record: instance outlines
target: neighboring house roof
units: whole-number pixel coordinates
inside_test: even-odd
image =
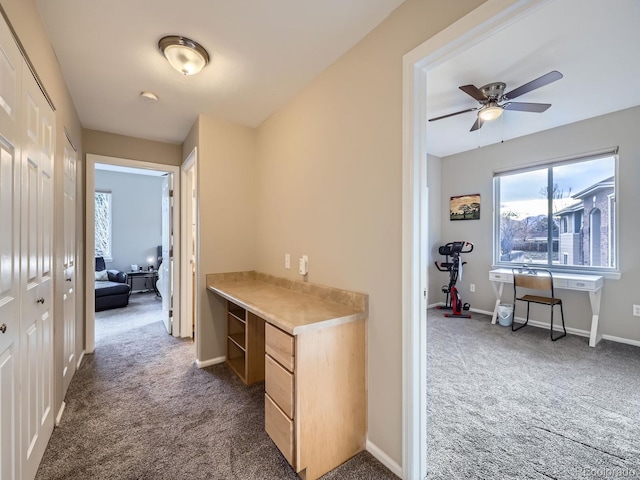
[[[572,194],[572,198],[583,198],[588,195],[590,195],[600,190],[608,188],[615,188],[614,177],[612,176],[588,187],[585,189],[573,195]]]
[[[555,215],[565,215],[567,214],[576,212],[584,209],[583,203],[581,200],[580,202],[570,205],[562,209],[555,213]]]
[[[615,188],[614,176],[608,178],[594,184],[571,196],[571,198],[578,199],[582,199],[599,191],[605,189],[610,189]],[[584,209],[583,202],[580,201],[576,203],[568,206],[556,212],[556,215],[565,215],[571,213],[577,212]]]

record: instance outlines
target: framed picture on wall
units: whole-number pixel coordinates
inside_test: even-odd
[[[469,195],[454,196],[450,198],[450,221],[459,220],[480,220],[480,194],[467,194]]]

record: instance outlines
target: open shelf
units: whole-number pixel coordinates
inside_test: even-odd
[[[228,314],[232,315],[234,317],[238,320],[244,323],[246,318],[246,310],[230,301],[227,302],[228,308]]]
[[[245,337],[244,332],[241,333],[231,334],[228,336],[229,340],[230,340],[234,343],[241,349],[245,352]]]
[[[230,301],[227,301],[227,364],[247,385],[264,379],[264,320],[249,312],[244,308]]]
[[[230,368],[246,383],[245,369],[245,352],[235,343],[228,337],[227,346],[227,363]]]

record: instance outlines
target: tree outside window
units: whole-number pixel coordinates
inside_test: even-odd
[[[95,256],[101,256],[107,259],[111,259],[112,249],[112,196],[110,191],[95,191]]]

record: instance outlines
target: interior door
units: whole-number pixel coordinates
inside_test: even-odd
[[[53,272],[52,268],[53,226],[53,189],[54,115],[28,68],[22,68],[22,110],[23,114],[21,204],[21,323],[20,331],[21,433],[21,454],[22,478],[30,480],[34,477],[53,428],[53,343]]]
[[[5,22],[0,19],[0,103],[0,479],[14,480],[20,478],[19,451],[19,390],[18,386],[19,358],[19,345],[20,283],[19,279],[20,213],[20,160],[17,155],[20,134],[18,115],[20,94],[20,71],[22,58]]]
[[[160,267],[158,288],[162,297],[163,320],[168,333],[173,335],[173,233],[172,229],[173,223],[173,174],[169,173],[164,178],[162,189],[162,262]]]
[[[64,150],[63,166],[64,170],[64,244],[63,275],[64,279],[63,294],[63,361],[62,368],[63,390],[63,399],[76,369],[76,357],[75,353],[76,335],[75,329],[76,317],[76,291],[75,287],[76,279],[76,244],[75,240],[76,230],[76,151],[68,140]]]

